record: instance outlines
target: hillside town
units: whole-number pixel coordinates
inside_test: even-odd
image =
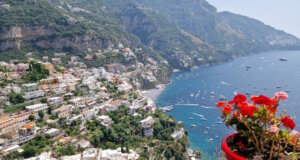
[[[88,68],[84,63],[93,55],[87,54],[83,62],[78,56],[71,56],[67,67],[63,65],[60,58],[65,53],[56,53],[49,63],[49,58],[45,57],[41,60],[29,56],[27,62],[22,62],[15,60],[8,62],[0,62],[0,104],[1,108],[0,119],[0,156],[4,159],[26,159],[30,160],[47,159],[75,160],[79,159],[86,160],[103,160],[154,159],[158,157],[172,157],[184,155],[187,160],[195,157],[192,151],[188,150],[187,138],[182,123],[178,123],[172,118],[166,115],[155,106],[154,100],[145,95],[139,82],[132,79],[137,73],[151,81],[157,81],[153,74],[157,67],[154,60],[148,59],[152,65],[146,66],[138,63],[134,71],[127,71],[118,65],[112,64],[96,68]],[[133,52],[129,49],[123,49],[128,55]],[[181,150],[173,148],[180,146]],[[113,52],[120,52],[116,48]]]

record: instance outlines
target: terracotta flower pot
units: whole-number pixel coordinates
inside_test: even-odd
[[[221,147],[222,149],[222,159],[233,160],[246,160],[246,158],[240,156],[232,151],[231,150],[228,146],[227,142],[232,138],[238,134],[230,134],[230,135],[223,139]]]

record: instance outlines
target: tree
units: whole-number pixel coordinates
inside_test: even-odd
[[[34,146],[27,146],[29,147],[25,147],[24,150],[23,154],[24,158],[27,158],[32,157],[36,155],[36,150]]]
[[[35,116],[33,115],[31,115],[27,118],[31,121],[34,121],[35,120]]]
[[[68,146],[60,148],[58,151],[60,156],[70,155],[74,155],[75,153],[75,147],[71,145],[68,145]]]
[[[115,144],[111,142],[106,142],[105,144],[106,148],[113,149],[115,148]]]
[[[14,151],[12,152],[11,152],[5,155],[3,155],[2,159],[7,160],[16,159],[20,159],[21,157],[21,156],[18,151]]]
[[[9,101],[13,104],[17,104],[24,103],[25,99],[21,94],[10,93],[8,96],[9,97]]]
[[[53,108],[49,107],[47,109],[47,114],[51,115],[52,111],[52,109]]]
[[[42,111],[38,111],[38,115],[42,120],[44,116],[44,112]]]
[[[47,103],[47,99],[46,98],[42,98],[41,101],[41,103]]]

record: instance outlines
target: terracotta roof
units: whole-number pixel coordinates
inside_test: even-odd
[[[32,129],[34,127],[35,123],[36,122],[32,121],[27,123],[22,127],[28,129]]]
[[[114,105],[115,105],[119,103],[123,102],[123,100],[118,100],[114,101],[109,104]]]

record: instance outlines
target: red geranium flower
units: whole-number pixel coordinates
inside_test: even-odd
[[[226,115],[231,113],[232,109],[233,108],[229,105],[223,108],[225,109],[222,110],[223,114],[225,114]]]
[[[289,138],[289,139],[291,143],[291,144],[295,145],[297,142],[297,141],[291,138]]]
[[[234,112],[232,116],[234,117],[238,117],[238,113],[236,112]]]
[[[247,104],[248,103],[242,103],[240,106],[240,113],[244,116],[253,117],[253,113],[257,110],[256,106]]]
[[[217,103],[217,107],[221,107],[220,108],[224,106],[225,104],[225,102],[221,101]]]
[[[241,94],[236,94],[238,95],[235,95],[234,99],[229,102],[231,104],[239,104],[245,102],[246,102],[247,98],[245,95]]]
[[[272,114],[273,112],[273,114],[277,112],[277,110],[276,106],[268,106],[266,107]]]
[[[292,120],[289,116],[285,116],[285,117],[280,119],[280,120],[283,124],[283,126],[286,126],[284,127],[289,128],[293,130],[295,128],[295,124],[293,120],[293,118]]]
[[[274,102],[275,101],[272,101],[269,97],[262,95],[258,96],[252,96],[250,99],[254,104],[263,105],[271,106],[275,105]]]

